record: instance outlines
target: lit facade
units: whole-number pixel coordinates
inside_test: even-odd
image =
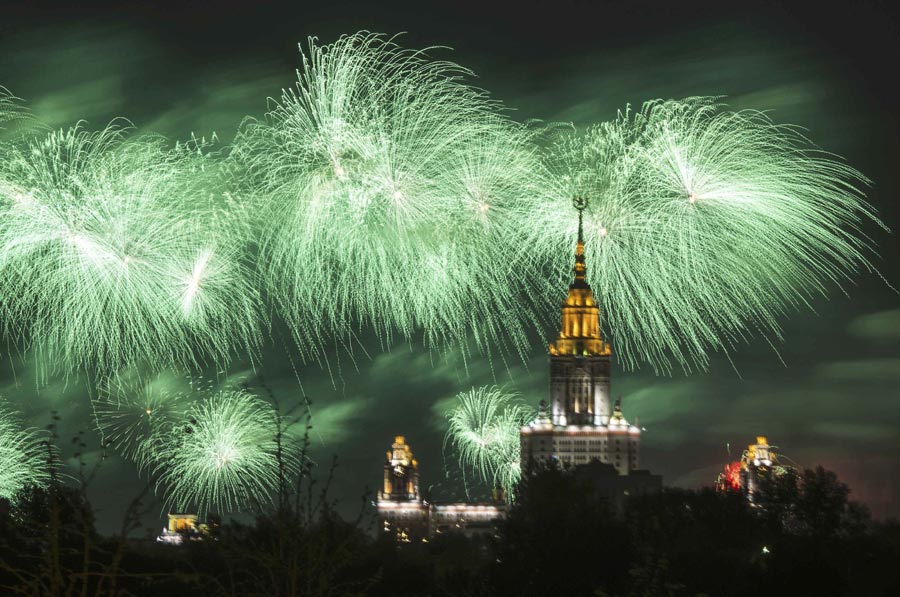
[[[727,464],[719,475],[716,484],[717,491],[727,491],[738,492],[744,495],[752,506],[764,506],[772,482],[786,475],[796,474],[794,467],[784,462],[780,459],[775,447],[769,444],[766,436],[756,436],[756,444],[750,444],[743,452],[740,460]]]
[[[199,517],[195,514],[174,514],[170,513],[168,516],[168,525],[162,529],[162,533],[156,538],[157,542],[173,545],[179,545],[183,543],[185,539],[192,540],[199,540],[209,537],[218,525],[218,520],[210,520],[205,523],[199,522]]]
[[[418,482],[418,464],[403,436],[397,436],[392,446],[392,450],[387,452],[384,468],[383,488],[378,493],[376,505],[380,530],[392,536],[398,541],[404,543],[428,540],[433,535],[448,532],[457,532],[468,535],[491,532],[495,523],[505,516],[506,508],[504,503],[433,503],[420,497]]]
[[[640,427],[629,424],[622,414],[620,401],[612,402],[610,390],[611,348],[600,332],[600,310],[587,283],[581,205],[579,209],[579,232],[575,255],[574,278],[561,309],[561,327],[557,340],[549,345],[550,385],[550,405],[542,400],[537,418],[521,429],[521,448],[523,470],[531,463],[540,463],[553,459],[567,467],[585,465],[594,460],[613,465],[619,475],[627,475],[639,467]]]

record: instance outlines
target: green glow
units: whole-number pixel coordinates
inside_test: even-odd
[[[481,387],[457,394],[458,405],[448,413],[449,427],[445,437],[444,449],[447,454],[455,454],[463,474],[470,473],[482,482],[503,487],[511,498],[521,476],[520,451],[520,428],[535,414],[529,407],[517,402],[518,396],[496,387]]]
[[[224,362],[234,348],[253,354],[258,346],[261,321],[259,297],[243,267],[244,249],[240,226],[230,226],[229,205],[213,196],[213,164],[192,147],[166,148],[164,140],[153,137],[128,138],[126,129],[113,124],[96,133],[79,128],[30,134],[0,147],[0,292],[5,299],[5,326],[43,356],[50,367],[66,371],[81,369],[102,374],[142,362],[156,370],[169,366],[191,367],[207,361]]]
[[[104,440],[156,477],[172,505],[238,509],[266,499],[273,488],[271,407],[244,393],[220,394],[193,407],[183,424],[181,397],[114,377],[125,370],[151,371],[225,364],[234,353],[255,358],[267,326],[263,295],[289,326],[307,356],[320,357],[327,342],[349,343],[368,325],[388,347],[397,336],[422,338],[427,348],[473,343],[480,351],[529,354],[528,332],[550,320],[568,282],[576,231],[573,196],[589,198],[585,227],[588,274],[619,364],[633,368],[647,363],[657,371],[705,368],[710,351],[729,351],[758,334],[775,344],[783,316],[869,269],[873,245],[861,229],[877,217],[863,197],[864,176],[758,111],[730,111],[709,97],[650,103],[583,130],[517,124],[486,93],[467,84],[468,70],[361,32],[324,46],[311,40],[294,89],[285,91],[262,120],[246,119],[228,153],[212,154],[204,141],[173,145],[158,137],[136,136],[116,122],[99,131],[43,129],[10,92],[0,89],[0,328],[10,343],[35,354],[54,372],[87,371],[107,383],[93,407]],[[518,430],[525,410],[496,387],[462,394],[446,440],[464,471],[511,490],[519,477]]]
[[[862,269],[870,269],[871,242],[860,232],[863,221],[877,219],[862,197],[863,175],[812,146],[791,127],[774,124],[759,111],[729,112],[710,98],[648,102],[640,111],[579,131],[519,125],[505,116],[499,104],[463,81],[467,70],[400,47],[384,36],[359,33],[325,46],[311,40],[295,89],[285,91],[262,121],[247,119],[227,157],[204,155],[202,143],[168,149],[160,138],[130,138],[115,124],[95,134],[76,128],[48,133],[35,130],[0,145],[0,290],[7,298],[3,320],[7,333],[40,351],[60,370],[98,369],[103,373],[142,362],[152,369],[224,362],[235,350],[255,356],[265,324],[258,287],[262,286],[308,356],[319,357],[328,339],[351,344],[360,327],[371,325],[388,346],[396,335],[421,336],[428,348],[473,342],[479,350],[528,353],[528,330],[540,329],[567,278],[576,224],[569,203],[576,194],[590,199],[586,230],[589,273],[620,363],[632,368],[647,362],[657,370],[705,368],[709,351],[728,350],[755,334],[777,341],[781,317]],[[10,121],[23,113],[17,100],[5,92],[0,97],[0,119]]]
[[[860,191],[868,182],[859,172],[816,149],[792,127],[774,124],[764,113],[753,111],[729,112],[708,97],[676,101],[649,101],[638,113],[625,112],[615,121],[563,136],[550,151],[548,163],[557,178],[556,198],[536,220],[528,243],[538,263],[565,254],[574,243],[575,228],[568,205],[573,194],[590,198],[585,228],[588,275],[605,313],[605,327],[612,332],[617,359],[627,367],[646,363],[666,372],[674,365],[705,368],[709,350],[729,350],[752,335],[761,334],[771,341],[780,339],[779,318],[807,304],[813,294],[825,294],[830,285],[841,285],[861,269],[871,271],[872,242],[860,231],[865,220],[879,222]]]
[[[158,451],[151,456],[153,473],[157,480],[157,489],[163,491],[167,505],[178,512],[195,508],[204,513],[210,510],[229,512],[251,509],[259,504],[271,501],[271,496],[279,487],[279,473],[276,413],[270,404],[244,391],[220,391],[193,405],[179,422],[174,424],[161,436]],[[285,476],[290,479],[296,470],[297,460],[293,451],[287,450],[283,459]]]
[[[122,456],[134,462],[141,471],[148,469],[168,432],[178,423],[184,420],[185,413],[189,407],[190,399],[186,392],[171,389],[162,375],[151,381],[143,381],[134,376],[126,378],[118,377],[107,379],[101,388],[100,395],[92,401],[95,424],[101,435],[102,445],[113,449]]]
[[[20,418],[3,404],[0,404],[0,498],[12,500],[18,492],[27,486],[42,486],[47,484],[50,478],[49,469],[50,452],[47,443],[47,434],[34,429],[26,429],[21,426]]]
[[[404,50],[382,36],[356,33],[324,47],[311,40],[295,90],[287,90],[263,121],[245,122],[231,158],[248,169],[236,168],[247,195],[260,198],[262,274],[278,306],[302,346],[314,348],[322,332],[346,338],[363,323],[371,324],[387,343],[395,332],[409,337],[422,332],[427,346],[463,343],[471,333],[480,348],[495,344],[525,350],[524,331],[534,316],[531,311],[513,305],[498,322],[495,306],[509,298],[509,264],[505,256],[516,254],[507,211],[526,209],[531,181],[540,166],[527,129],[500,115],[498,104],[460,80],[469,73],[453,63],[428,60],[423,52]]]

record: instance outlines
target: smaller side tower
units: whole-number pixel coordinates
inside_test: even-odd
[[[384,466],[384,478],[383,489],[379,494],[379,500],[409,501],[415,501],[419,499],[418,475],[418,464],[405,440],[404,436],[396,436],[391,451],[387,452],[386,460]]]
[[[392,534],[399,542],[409,542],[427,538],[429,531],[429,506],[420,498],[418,464],[405,440],[404,436],[396,436],[391,451],[387,451],[384,466],[383,488],[378,492],[377,506],[378,518],[383,531]]]

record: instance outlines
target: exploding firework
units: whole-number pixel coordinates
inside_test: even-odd
[[[710,98],[652,102],[581,133],[571,130],[546,144],[535,129],[507,119],[500,104],[464,81],[470,72],[375,34],[357,33],[327,45],[309,42],[295,88],[285,91],[263,120],[246,120],[226,161],[205,155],[196,144],[172,150],[158,138],[130,138],[116,125],[93,134],[77,128],[57,132],[30,131],[0,145],[0,287],[3,331],[47,357],[41,361],[65,370],[88,369],[103,375],[140,362],[152,369],[224,362],[235,350],[255,356],[265,320],[247,262],[256,262],[262,285],[303,349],[318,357],[325,337],[349,344],[362,327],[372,327],[387,346],[396,334],[422,338],[427,347],[455,345],[526,353],[531,329],[542,327],[546,303],[565,282],[576,226],[569,203],[576,195],[589,199],[585,229],[588,272],[621,363],[629,368],[648,363],[657,370],[705,368],[711,351],[729,351],[754,334],[778,341],[781,317],[870,266],[871,243],[861,229],[877,219],[860,190],[868,183],[859,172],[814,147],[792,127],[775,124],[759,111],[728,111]],[[0,89],[0,126],[24,115],[17,99]],[[228,178],[233,188],[224,193],[218,180]]]
[[[355,34],[323,47],[311,40],[295,90],[287,90],[265,120],[245,123],[231,157],[248,167],[242,174],[247,194],[260,197],[264,228],[260,240],[262,273],[275,300],[303,348],[325,331],[337,335],[370,324],[387,343],[397,331],[408,337],[421,332],[427,345],[461,343],[471,336],[481,349],[499,343],[522,349],[532,313],[517,306],[497,315],[495,305],[508,302],[511,267],[507,258],[514,253],[507,211],[523,209],[538,196],[527,191],[534,172],[540,171],[536,149],[528,143],[529,131],[499,114],[498,105],[460,79],[469,73],[453,63],[429,60],[423,52],[404,50],[380,35]]]
[[[590,198],[585,227],[589,275],[606,314],[606,325],[616,341],[620,361],[631,367],[647,361],[658,370],[669,370],[673,364],[705,367],[709,350],[727,350],[756,332],[774,340],[780,337],[779,318],[786,312],[806,304],[812,295],[825,292],[829,283],[839,284],[861,269],[870,270],[871,243],[861,230],[864,221],[879,222],[859,190],[868,182],[859,172],[814,148],[793,128],[775,124],[763,113],[752,111],[729,112],[707,97],[677,101],[649,101],[639,113],[624,112],[616,121],[594,127],[579,135],[566,135],[548,152],[550,168],[556,175],[557,200],[549,202],[534,228],[528,247],[537,250],[536,260],[568,254],[559,241],[574,244],[575,229],[568,205],[573,195]]]
[[[30,115],[23,107],[21,100],[12,94],[4,87],[0,85],[0,132],[6,128],[9,127],[10,123],[29,119]]]
[[[113,449],[120,455],[134,462],[140,471],[148,468],[168,434],[177,422],[183,421],[190,402],[187,392],[170,389],[170,380],[161,375],[152,381],[146,381],[136,378],[113,377],[105,381],[98,396],[93,402],[93,413],[97,429],[101,435],[102,445]]]
[[[193,406],[182,421],[170,429],[154,459],[153,466],[158,488],[164,489],[167,504],[176,509],[196,508],[202,512],[213,510],[229,512],[255,507],[271,500],[272,493],[278,491],[280,480],[296,471],[296,457],[290,450],[284,452],[279,461],[277,416],[271,405],[257,397],[242,391],[220,391]]]
[[[741,474],[741,461],[734,461],[725,465],[722,471],[718,475],[715,486],[717,491],[724,492],[736,492],[741,491],[742,487]]]
[[[520,428],[533,414],[529,408],[516,402],[517,396],[495,387],[482,387],[458,394],[458,405],[448,413],[449,426],[444,443],[445,452],[449,446],[456,456],[463,473],[470,472],[482,482],[503,487],[510,497],[521,476],[520,459]]]
[[[189,147],[168,148],[160,138],[128,138],[125,129],[114,124],[96,133],[78,127],[25,137],[4,147],[0,168],[0,292],[4,298],[4,326],[40,355],[45,366],[69,371],[79,369],[104,374],[139,363],[156,370],[175,365],[189,367],[206,361],[224,362],[234,348],[253,353],[259,343],[259,299],[245,272],[241,226],[230,227],[229,204],[214,197],[210,160]]]
[[[36,430],[23,428],[17,416],[0,404],[0,498],[11,500],[26,486],[45,486],[50,480],[49,465],[52,455],[48,447],[46,435]]]

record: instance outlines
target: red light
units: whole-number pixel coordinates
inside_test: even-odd
[[[740,474],[741,470],[741,465],[740,461],[735,461],[728,464],[726,464],[722,472],[719,476],[717,487],[721,491],[741,491],[741,478]]]

